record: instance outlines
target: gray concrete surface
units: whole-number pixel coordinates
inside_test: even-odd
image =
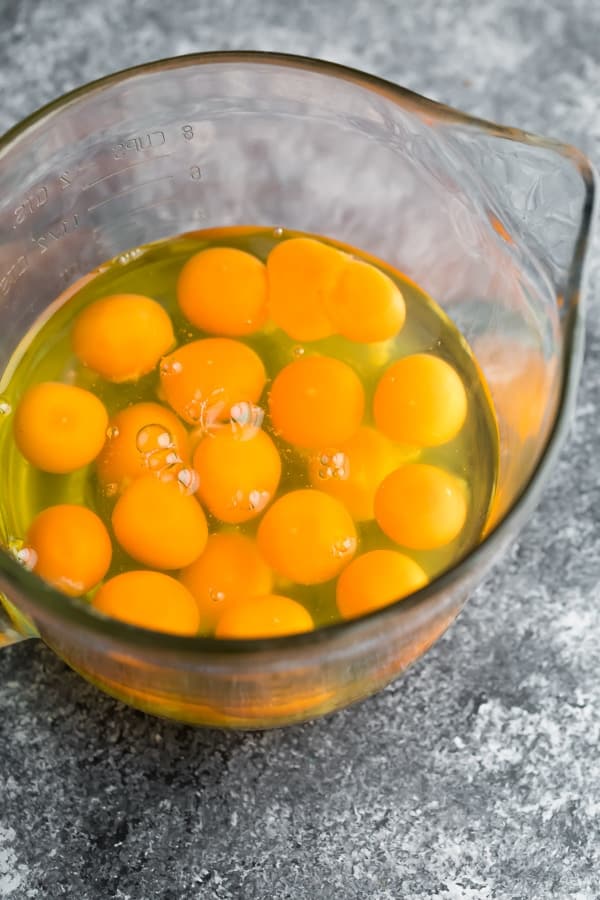
[[[507,557],[480,588],[455,626],[406,677],[378,696],[326,720],[282,731],[246,735],[194,730],[146,717],[96,693],[40,644],[26,642],[0,652],[0,897],[12,900],[154,900],[426,900],[597,900],[599,890],[600,746],[600,398],[599,242],[593,251],[586,367],[572,436],[539,509]],[[0,131],[62,92],[105,73],[154,58],[209,49],[265,49],[316,55],[362,68],[470,112],[571,141],[598,161],[600,150],[600,5],[586,0],[359,0],[355,3],[294,1],[114,0],[0,0]]]

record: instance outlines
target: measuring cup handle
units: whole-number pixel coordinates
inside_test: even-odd
[[[31,624],[23,618],[7,599],[4,594],[0,593],[0,650],[5,647],[20,641],[37,636]]]

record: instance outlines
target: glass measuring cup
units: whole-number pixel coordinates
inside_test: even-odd
[[[571,147],[478,121],[367,75],[322,62],[268,54],[220,53],[168,60],[114,75],[63,97],[9,132],[0,143],[0,372],[34,321],[97,265],[138,245],[193,229],[249,223],[320,233],[358,247],[397,266],[424,287],[454,319],[473,349],[488,383],[497,414],[500,443],[499,485],[486,539],[458,565],[416,595],[363,618],[306,635],[242,642],[173,637],[98,618],[84,605],[53,591],[0,549],[1,642],[37,633],[69,664],[107,692],[148,711],[199,724],[253,728],[275,726],[320,715],[376,691],[418,657],[450,625],[472,588],[530,515],[564,434],[581,362],[582,323],[579,297],[591,216],[593,181],[589,163]],[[10,541],[2,500],[0,475],[0,545]],[[5,408],[0,427],[10,427],[10,411]]]

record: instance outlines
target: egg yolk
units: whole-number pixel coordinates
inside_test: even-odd
[[[284,494],[267,510],[259,526],[257,537],[259,549],[266,560],[277,573],[290,580],[302,584],[315,584],[327,581],[337,575],[353,556],[357,547],[357,536],[354,523],[348,511],[340,501],[322,492],[308,489],[301,489]]]
[[[351,619],[385,606],[410,594],[426,585],[428,581],[427,575],[419,565],[409,557],[397,551],[383,549],[369,552],[353,560],[340,575],[336,587],[336,599],[339,612],[344,619]]]
[[[177,285],[177,294],[179,306],[188,320],[199,329],[212,333],[234,337],[250,334],[258,330],[265,324],[267,317],[267,278],[265,264],[251,254],[234,248],[216,247],[199,252],[191,257],[181,271]]]
[[[325,309],[337,333],[350,340],[362,343],[378,342],[387,340],[393,337],[403,328],[406,312],[403,294],[388,276],[371,264],[358,260],[350,260],[343,269],[336,283],[325,299]]]
[[[264,366],[259,356],[250,348],[241,342],[225,338],[207,338],[186,344],[162,360],[160,368],[161,385],[165,398],[171,407],[188,423],[201,426],[208,430],[214,423],[228,418],[233,405],[240,403],[257,403],[267,379]]]
[[[72,472],[92,462],[101,450],[105,440],[108,423],[108,415],[102,402],[90,392],[78,387],[57,382],[45,382],[30,387],[22,397],[15,414],[14,431],[15,440],[20,451],[33,466],[45,472],[60,474]]]
[[[204,438],[196,448],[193,459],[193,467],[199,478],[198,495],[212,514],[223,522],[238,523],[247,521],[259,515],[271,501],[277,489],[281,473],[281,462],[279,454],[271,438],[262,430],[254,431],[247,437],[226,427]]]
[[[467,398],[464,386],[457,372],[444,360],[428,354],[415,354],[399,360],[391,365],[382,376],[375,391],[373,410],[376,424],[390,439],[420,446],[437,446],[452,440],[462,428],[467,414]]]
[[[359,428],[364,410],[364,391],[360,379],[351,367],[335,358],[312,356],[299,359],[284,367],[274,379],[269,396],[269,408],[274,429],[288,442],[304,448],[315,448],[348,440]]]
[[[314,629],[314,623],[309,613],[302,605],[291,599],[284,596],[270,594],[268,595],[234,603],[225,610],[217,623],[215,634],[217,638],[230,639],[270,638],[311,631]]]
[[[356,521],[365,521],[374,518],[374,501],[376,490],[383,479],[400,465],[417,457],[420,449],[395,445],[374,428],[362,426],[349,440],[332,447],[324,448],[311,454],[309,462],[309,475],[312,486],[325,492],[342,501]]]
[[[112,578],[102,585],[92,600],[92,606],[104,614],[129,624],[148,629],[177,635],[188,636],[194,635],[200,630],[201,618],[197,604],[189,591],[174,578],[159,572],[134,570],[123,573]]]
[[[146,296],[134,294],[116,294],[98,300],[82,311],[75,322],[72,337],[74,351],[81,362],[104,378],[117,383],[135,381],[155,368],[161,358],[173,345],[175,341],[171,320],[160,304]]]
[[[112,555],[111,541],[106,527],[97,515],[85,507],[67,504],[47,507],[35,518],[28,531],[26,542],[28,550],[32,551],[33,571],[64,593],[73,596],[83,595],[101,581],[109,567]]]
[[[254,540],[241,534],[221,532],[210,535],[203,553],[195,562],[180,572],[179,580],[193,595],[200,611],[203,632],[209,633],[213,631],[219,618],[231,604],[240,601],[250,601],[256,597],[269,594],[272,588],[272,574],[260,554]]]
[[[325,300],[347,262],[348,256],[342,252],[311,238],[298,237],[283,241],[272,249],[267,259],[268,291],[268,305],[270,315],[274,322],[294,340],[303,341],[313,341],[333,335],[335,329],[325,310]]]
[[[195,498],[184,493],[175,482],[165,482],[151,475],[145,475],[132,482],[117,501],[112,516],[113,531],[120,545],[132,558],[145,565],[160,569],[178,569],[191,564],[203,551],[207,541],[208,529],[204,512]]]
[[[169,458],[176,457],[184,463],[189,461],[189,440],[186,430],[178,418],[168,409],[160,404],[151,402],[141,402],[119,411],[111,418],[107,432],[108,436],[102,451],[95,462],[100,482],[105,486],[114,485],[116,490],[121,491],[132,481],[149,472],[159,473],[169,465]]]
[[[392,473],[382,482],[375,496],[375,517],[384,533],[397,543],[416,550],[436,549],[447,545],[459,535],[466,521],[467,509],[464,487],[458,479],[446,471],[432,465],[415,463],[403,466]]]

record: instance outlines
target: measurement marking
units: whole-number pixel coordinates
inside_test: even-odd
[[[29,267],[28,261],[25,255],[21,255],[17,259],[5,273],[0,274],[0,295],[7,296],[10,290],[25,273]]]
[[[13,230],[18,226],[22,225],[29,217],[35,215],[37,211],[46,205],[48,201],[48,188],[44,185],[33,189],[21,204],[13,210],[14,221],[13,226]]]
[[[88,207],[88,212],[91,212],[121,197],[138,190],[141,188],[164,181],[172,181],[174,177],[173,175],[168,175],[166,176],[162,176],[152,179],[149,181],[137,184],[123,190],[99,202]]]
[[[133,215],[151,208],[163,204],[166,198],[163,196],[147,204],[131,209],[123,216],[118,216],[115,221],[120,221]],[[168,199],[172,199],[182,193],[185,185],[181,185],[168,195]],[[196,214],[198,214],[200,218],[206,218],[206,213],[202,210],[196,209]],[[174,176],[168,176],[168,178],[174,178]],[[94,229],[95,232],[98,229]]]
[[[94,181],[86,185],[82,189],[82,191],[87,190],[124,172],[135,167],[148,164],[148,159],[144,159],[130,164],[118,170],[101,177]],[[169,152],[152,157],[152,160],[162,159],[171,156],[173,152]]]
[[[128,212],[128,215],[132,215],[159,205],[163,204],[165,200],[165,197],[161,197],[149,203],[133,209]]]

